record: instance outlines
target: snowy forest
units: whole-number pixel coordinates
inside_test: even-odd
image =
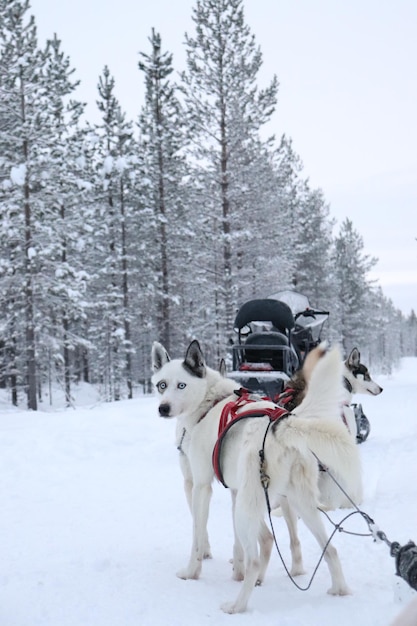
[[[83,380],[99,387],[103,400],[118,400],[149,391],[151,343],[158,339],[174,356],[181,356],[191,338],[200,340],[209,364],[215,367],[230,347],[236,310],[243,302],[289,288],[306,294],[314,307],[330,311],[327,338],[340,342],[346,353],[356,345],[370,365],[386,372],[403,356],[417,355],[417,320],[414,312],[406,318],[367,276],[377,260],[366,254],[361,236],[349,218],[337,230],[323,191],[312,188],[289,136],[268,137],[268,123],[278,112],[279,77],[271,76],[269,84],[262,88],[256,83],[263,55],[245,18],[243,0],[197,0],[192,12],[194,31],[185,35],[186,70],[179,74],[158,30],[152,30],[147,41],[138,42],[137,80],[144,83],[144,102],[137,102],[137,119],[129,120],[115,94],[115,79],[106,63],[97,79],[97,101],[100,123],[86,121],[83,103],[77,100],[77,73],[57,36],[39,43],[29,0],[0,0],[0,387],[7,390],[12,404],[26,403],[32,411],[55,384],[62,386],[69,406],[73,387]]]

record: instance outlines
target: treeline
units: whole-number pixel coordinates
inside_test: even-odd
[[[101,121],[93,125],[84,120],[84,105],[76,99],[77,77],[56,36],[41,47],[28,0],[0,0],[0,387],[7,388],[15,406],[26,396],[29,409],[35,409],[52,384],[61,383],[70,405],[72,386],[82,380],[101,386],[103,399],[112,400],[133,396],[137,389],[146,391],[150,373],[150,345],[157,338],[174,354],[180,354],[189,340],[198,337],[213,366],[227,353],[237,307],[249,298],[263,297],[286,287],[306,293],[313,305],[331,310],[329,339],[340,341],[346,351],[356,344],[371,362],[389,368],[404,354],[417,354],[417,325],[414,313],[407,320],[367,277],[376,261],[365,254],[361,236],[348,219],[334,235],[334,222],[321,189],[311,189],[288,137],[263,139],[265,127],[276,110],[278,87],[276,76],[264,90],[256,84],[263,57],[245,20],[242,0],[199,0],[193,10],[195,33],[186,36],[187,69],[174,81],[173,55],[163,49],[160,35],[153,30],[138,60],[138,77],[145,82],[145,96],[135,121],[129,121],[114,94],[114,79],[107,65],[98,79],[97,102]]]

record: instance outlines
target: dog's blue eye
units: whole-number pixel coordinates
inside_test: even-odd
[[[165,381],[159,381],[161,382],[157,383],[157,388],[159,392],[160,392],[164,391],[167,387],[167,385]]]
[[[177,388],[183,390],[181,389],[185,389],[186,385],[187,384],[183,382],[179,382]]]

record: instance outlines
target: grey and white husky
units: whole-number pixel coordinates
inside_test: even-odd
[[[368,369],[360,360],[360,351],[354,347],[342,365],[342,383],[341,416],[354,442],[358,441],[358,426],[353,408],[351,404],[354,394],[379,395],[383,390],[371,377]],[[363,485],[361,469],[359,465],[352,465],[347,482],[335,471],[334,478],[343,485],[349,497],[344,494],[328,473],[320,471],[319,486],[323,506],[328,509],[345,508],[352,508],[352,502],[356,505],[361,505],[363,498]]]
[[[259,451],[263,448],[269,484],[268,492],[271,508],[280,505],[289,530],[292,559],[291,573],[295,575],[303,573],[301,550],[296,531],[296,516],[301,517],[323,550],[328,539],[318,508],[320,501],[318,482],[319,469],[316,457],[343,477],[357,461],[357,447],[342,421],[333,418],[340,408],[340,383],[342,375],[342,360],[337,346],[320,358],[314,368],[303,402],[285,418],[272,423],[266,414],[275,404],[264,400],[253,402],[252,407],[262,416],[238,421],[227,433],[222,447],[222,470],[224,479],[232,494],[235,535],[233,555],[233,578],[244,582],[236,600],[221,606],[226,613],[245,612],[254,585],[263,581],[272,548],[272,536],[265,523],[266,503],[264,488],[260,480]],[[193,341],[186,351],[185,358],[172,360],[163,346],[155,341],[152,352],[153,373],[152,380],[160,395],[159,413],[163,418],[177,418],[176,435],[186,494],[193,518],[193,534],[190,558],[187,565],[177,575],[185,580],[199,578],[204,556],[209,553],[207,524],[214,472],[212,462],[212,454],[218,435],[219,422],[223,407],[235,398],[236,383],[207,366],[197,340]],[[330,593],[336,595],[349,594],[336,549],[329,544],[324,554],[331,577]]]
[[[360,360],[360,351],[355,346],[343,364],[343,378],[344,396],[343,398],[345,407],[344,410],[344,416],[351,434],[356,438],[357,432],[357,426],[354,413],[350,405],[352,401],[353,396],[357,394],[370,395],[375,396],[380,394],[383,390],[371,377],[369,370]]]

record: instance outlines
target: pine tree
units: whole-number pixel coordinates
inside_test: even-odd
[[[2,153],[3,171],[10,175],[2,200],[2,222],[8,224],[2,235],[9,241],[3,259],[5,289],[3,289],[6,310],[8,311],[6,349],[8,356],[13,403],[17,403],[17,393],[18,377],[25,387],[29,409],[37,410],[36,326],[36,314],[37,276],[40,269],[39,256],[41,242],[36,236],[36,226],[42,210],[41,197],[41,173],[42,153],[45,146],[43,127],[46,87],[43,77],[43,58],[38,46],[35,22],[33,17],[28,18],[29,1],[2,0],[0,7],[0,33],[2,44],[0,52],[0,96],[2,115],[6,125],[6,134],[2,141]],[[24,345],[18,345],[21,332],[25,338]],[[23,358],[19,359],[21,350]]]
[[[241,264],[238,254],[242,248],[235,243],[248,210],[247,197],[253,197],[252,187],[261,188],[263,180],[257,180],[258,164],[259,132],[273,112],[276,104],[277,82],[275,77],[267,89],[259,90],[255,83],[262,61],[262,55],[249,28],[245,23],[242,0],[198,0],[192,16],[196,29],[195,37],[186,36],[187,70],[182,76],[187,116],[192,143],[190,161],[197,165],[192,179],[199,185],[199,203],[204,214],[199,219],[206,228],[200,241],[206,251],[208,246],[212,252],[209,273],[213,278],[214,304],[210,307],[220,326],[216,344],[222,355],[227,335],[231,330],[237,298],[238,268]],[[262,216],[261,207],[252,206],[253,213]]]
[[[383,294],[382,288],[379,286],[371,290],[369,297],[369,304],[366,315],[370,322],[367,328],[367,332],[363,342],[363,352],[368,355],[368,361],[371,367],[389,375],[398,363],[401,356],[405,354],[403,345],[404,321],[403,317],[400,311],[396,310],[392,301]]]
[[[404,331],[405,336],[402,343],[402,354],[409,356],[417,356],[417,318],[416,314],[413,309],[407,319],[406,318]]]
[[[81,315],[81,302],[85,278],[81,265],[71,264],[71,254],[80,243],[74,218],[81,220],[80,169],[77,165],[82,141],[78,124],[83,109],[80,104],[69,99],[78,84],[73,79],[69,60],[62,52],[56,35],[42,51],[38,47],[34,17],[27,18],[29,3],[12,0],[1,4],[1,35],[2,39],[0,77],[1,109],[7,132],[2,136],[3,172],[6,177],[1,204],[4,228],[0,234],[4,241],[2,288],[4,309],[8,311],[5,356],[13,403],[17,403],[18,384],[26,386],[29,407],[36,410],[38,398],[42,398],[42,384],[52,369],[64,368],[64,383],[68,404],[70,400],[70,354],[75,340],[70,324]],[[25,335],[25,344],[20,340]]]
[[[295,264],[293,276],[293,282],[294,288],[308,296],[312,305],[317,308],[329,305],[332,300],[331,294],[334,290],[334,284],[331,279],[330,265],[330,253],[332,241],[332,230],[334,223],[329,217],[329,207],[326,203],[321,190],[311,190],[306,182],[305,187],[299,200],[298,223],[294,245],[293,254]]]
[[[41,306],[44,323],[40,324],[39,350],[47,350],[43,365],[47,362],[48,371],[63,369],[63,383],[67,405],[71,405],[71,383],[75,375],[75,352],[84,342],[77,332],[79,322],[85,314],[85,294],[88,277],[84,267],[81,251],[83,230],[86,216],[85,195],[89,185],[83,181],[83,153],[84,133],[80,126],[80,120],[85,108],[82,104],[70,98],[79,83],[71,78],[75,70],[71,68],[70,59],[61,51],[61,43],[56,36],[47,42],[44,57],[45,80],[49,86],[46,108],[48,116],[45,122],[54,141],[45,153],[44,171],[46,178],[45,191],[50,241],[48,257],[45,261],[44,275],[47,280],[47,292]],[[60,371],[54,371],[58,378]]]
[[[139,69],[145,74],[145,102],[139,118],[140,140],[140,155],[143,171],[142,202],[152,211],[149,224],[154,242],[152,247],[153,254],[150,260],[155,282],[155,293],[156,335],[168,350],[178,341],[178,325],[175,321],[180,302],[188,296],[182,291],[183,283],[182,277],[175,270],[181,263],[184,253],[179,243],[187,226],[187,218],[184,212],[184,200],[180,197],[184,193],[181,187],[183,177],[185,173],[185,163],[181,151],[184,146],[184,134],[180,107],[176,92],[176,86],[169,80],[173,70],[172,61],[172,54],[162,51],[161,36],[153,30],[150,38],[151,54],[140,53]]]
[[[263,186],[267,191],[268,197],[263,200],[267,209],[268,219],[261,222],[261,226],[257,225],[257,234],[264,223],[261,239],[261,244],[265,250],[265,242],[269,242],[263,274],[272,282],[267,294],[285,289],[304,289],[296,283],[300,278],[297,273],[297,269],[302,265],[302,261],[298,260],[301,253],[298,249],[302,235],[300,231],[300,223],[303,219],[303,203],[306,197],[306,182],[303,178],[303,167],[300,157],[294,150],[291,140],[284,135],[281,139],[278,148],[271,153],[271,172],[268,186]]]
[[[93,296],[98,305],[97,310],[90,316],[92,339],[98,351],[99,357],[96,363],[96,376],[103,381],[106,391],[105,395],[108,400],[119,400],[123,394],[122,386],[126,383],[128,398],[133,397],[132,347],[130,317],[129,286],[130,271],[129,266],[128,235],[131,207],[133,200],[130,194],[134,178],[132,175],[136,162],[134,147],[132,123],[127,120],[114,93],[115,81],[106,65],[98,83],[99,99],[97,103],[102,116],[102,124],[97,124],[95,129],[97,141],[94,149],[96,198],[95,203],[97,228],[95,239],[96,256],[92,261],[95,269],[95,278],[93,288]]]
[[[334,242],[334,250],[332,256],[332,263],[336,288],[337,308],[334,313],[335,323],[339,330],[341,342],[346,355],[355,346],[360,346],[367,343],[367,335],[372,321],[369,317],[369,307],[372,290],[372,283],[368,277],[368,273],[375,264],[377,260],[364,253],[363,239],[354,228],[351,220],[345,219],[340,228],[339,233]]]

